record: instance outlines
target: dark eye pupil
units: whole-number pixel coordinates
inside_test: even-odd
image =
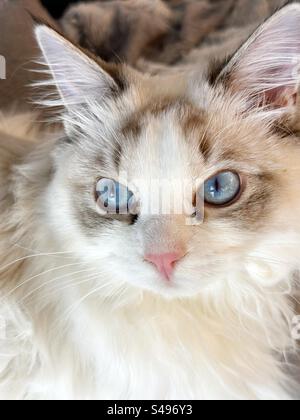
[[[220,186],[219,185],[219,181],[217,177],[216,176],[215,183],[215,188],[214,188],[216,192],[219,192]]]

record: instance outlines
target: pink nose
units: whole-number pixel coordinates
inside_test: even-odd
[[[184,255],[183,253],[177,252],[173,252],[175,253],[155,254],[150,254],[145,256],[145,259],[155,265],[160,273],[162,274],[162,276],[168,280],[170,280],[172,276],[175,266],[176,262],[180,260]]]

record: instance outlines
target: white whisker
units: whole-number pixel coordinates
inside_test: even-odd
[[[10,296],[14,293],[20,288],[34,280],[42,276],[50,273],[56,271],[66,268],[75,267],[73,266],[83,265],[83,263],[79,262],[81,263],[76,263],[64,265],[59,267],[54,267],[56,268],[49,269],[43,272],[29,278],[19,284],[9,292],[6,296],[2,297],[1,296],[0,302]]]
[[[93,268],[88,268],[90,269],[86,269],[74,272],[69,273],[59,277],[57,277],[48,281],[47,281],[41,285],[31,291],[23,297],[22,298],[19,302],[20,303],[27,299],[29,297],[37,292],[43,288],[47,287],[51,284],[57,281],[62,280],[71,276],[74,276],[80,274],[84,274],[91,271],[95,271],[95,269]]]

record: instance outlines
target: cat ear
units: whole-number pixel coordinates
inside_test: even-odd
[[[62,102],[53,102],[53,106],[62,105],[68,107],[81,104],[90,99],[100,100],[118,89],[118,85],[111,75],[108,74],[95,60],[91,58],[55,31],[43,25],[36,27],[35,31],[37,40],[43,54],[45,60],[45,64],[49,67],[53,80],[59,92]],[[46,102],[51,106],[51,100]]]
[[[300,4],[292,4],[282,9],[261,26],[248,41],[236,54],[219,76],[218,80],[222,82],[234,92],[240,92],[248,102],[250,108],[261,107],[268,112],[272,111],[272,115],[277,118],[286,113],[294,111],[298,98],[298,94],[300,70]]]

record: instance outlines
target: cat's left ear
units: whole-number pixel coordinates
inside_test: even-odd
[[[265,115],[272,119],[277,119],[286,114],[291,114],[295,112],[298,101],[300,74],[300,4],[292,4],[282,9],[270,18],[266,23],[262,25],[237,53],[219,75],[217,81],[222,83],[234,93],[239,93],[246,99],[248,109],[257,108],[266,111]]]
[[[98,61],[82,51],[55,31],[43,25],[36,27],[35,31],[37,40],[43,54],[45,60],[45,64],[49,67],[52,78],[60,94],[61,101],[47,101],[47,104],[51,106],[62,105],[68,108],[82,104],[88,100],[96,100],[100,102],[120,89],[120,79],[116,72],[112,76],[107,69],[113,69],[106,63]]]

